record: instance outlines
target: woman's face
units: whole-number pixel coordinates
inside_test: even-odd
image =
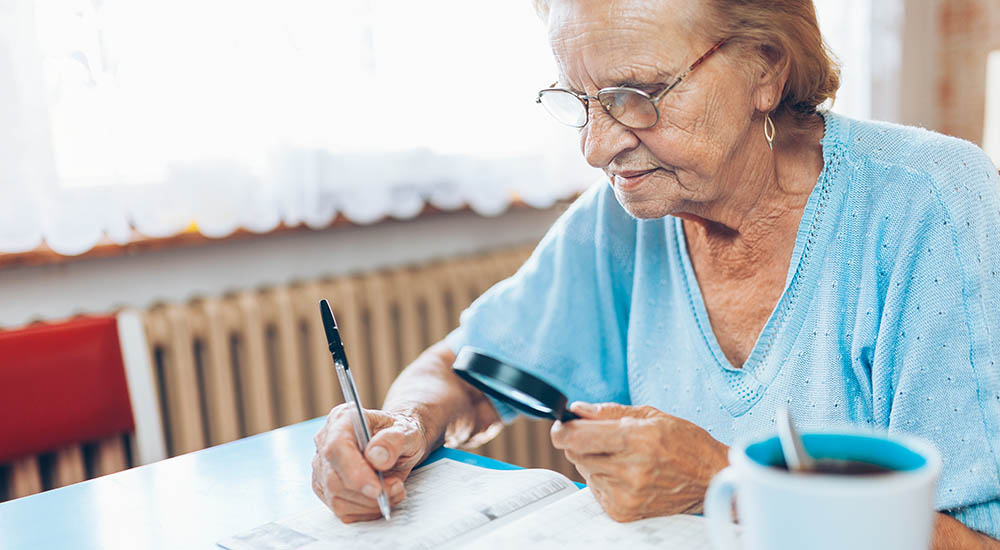
[[[763,145],[763,135],[750,134],[751,119],[755,112],[754,71],[724,46],[658,102],[659,122],[649,129],[630,129],[613,120],[595,100],[589,104],[590,122],[580,130],[581,148],[589,164],[606,171],[620,204],[636,218],[658,218],[666,215],[704,212],[713,202],[724,201],[728,190],[738,184],[751,138],[758,137]],[[614,86],[630,86],[655,94],[715,44],[699,34],[694,23],[700,19],[699,7],[692,0],[561,0],[550,2],[549,37],[560,72],[559,86],[594,96],[599,89]]]

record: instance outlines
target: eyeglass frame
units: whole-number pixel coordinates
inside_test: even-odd
[[[714,45],[686,69],[679,74],[670,85],[652,95],[640,89],[624,86],[601,88],[594,97],[584,93],[578,93],[568,89],[562,88],[551,87],[540,90],[536,98],[536,103],[541,104],[543,93],[556,91],[568,93],[578,98],[584,106],[585,114],[585,121],[579,126],[562,122],[553,116],[559,122],[575,128],[584,128],[589,122],[589,100],[597,100],[607,112],[608,108],[599,99],[600,94],[613,92],[626,91],[638,94],[648,100],[652,105],[656,118],[651,125],[643,127],[632,127],[611,116],[615,121],[631,129],[649,129],[658,123],[660,115],[657,103],[668,93],[681,83],[690,73],[724,45],[730,39],[724,38]]]

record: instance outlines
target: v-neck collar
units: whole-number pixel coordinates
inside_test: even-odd
[[[742,368],[734,368],[721,349],[711,325],[688,251],[682,220],[675,217],[673,226],[676,239],[676,252],[683,270],[683,277],[692,314],[701,337],[701,355],[712,364],[708,369],[714,389],[723,407],[736,417],[744,414],[758,401],[777,374],[800,328],[815,286],[807,282],[815,279],[810,270],[818,269],[812,262],[813,251],[818,246],[821,251],[833,234],[832,230],[824,230],[824,214],[830,207],[831,194],[838,200],[837,194],[830,193],[840,174],[847,140],[847,121],[838,115],[823,112],[825,127],[822,143],[824,164],[816,185],[811,192],[801,218],[783,291]]]

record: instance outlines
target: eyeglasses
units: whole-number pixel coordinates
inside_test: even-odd
[[[645,129],[653,126],[659,121],[659,113],[656,104],[669,92],[725,43],[726,38],[717,43],[661,91],[651,95],[639,89],[628,87],[612,87],[600,89],[595,97],[561,88],[550,87],[539,91],[535,102],[541,104],[558,122],[581,129],[588,123],[588,101],[595,98],[612,118],[627,127],[635,129]]]

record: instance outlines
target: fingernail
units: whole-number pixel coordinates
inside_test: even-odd
[[[372,499],[376,499],[379,494],[379,490],[373,485],[368,484],[364,486],[362,490],[362,494],[367,497]]]
[[[398,483],[394,485],[393,486],[391,490],[391,495],[396,496],[394,495],[399,495],[403,490],[403,485],[402,483]]]
[[[585,413],[591,413],[595,411],[593,405],[584,402],[576,401],[571,404],[570,408],[575,411]]]
[[[389,460],[389,454],[387,450],[383,447],[379,446],[375,446],[368,451],[369,456],[372,461],[374,465],[382,465]]]

